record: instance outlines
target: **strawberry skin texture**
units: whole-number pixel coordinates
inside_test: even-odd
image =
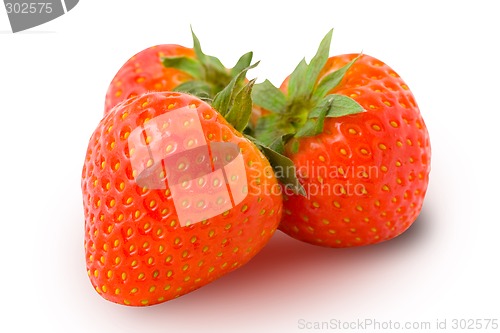
[[[330,247],[346,247],[373,244],[393,238],[401,234],[415,221],[421,210],[428,183],[430,168],[430,144],[428,132],[412,93],[399,75],[383,62],[363,54],[351,67],[339,85],[330,92],[351,97],[367,111],[356,115],[325,119],[324,133],[318,135],[299,139],[299,151],[292,153],[291,144],[287,144],[287,154],[294,162],[301,182],[310,195],[308,199],[294,194],[285,197],[283,219],[279,228],[292,237],[309,243]],[[357,54],[330,57],[321,74],[326,75],[353,60]],[[285,92],[288,84],[286,79],[281,88]]]
[[[150,91],[170,91],[180,84],[192,79],[190,75],[180,70],[164,67],[161,61],[161,57],[168,56],[184,56],[194,58],[195,54],[193,49],[174,44],[164,44],[147,48],[133,56],[122,66],[113,79],[106,94],[105,107],[105,115],[113,107],[122,101],[135,96],[138,96]]]
[[[199,288],[245,264],[266,244],[277,228],[282,214],[282,198],[278,191],[271,189],[279,185],[267,161],[258,149],[231,126],[211,106],[191,95],[173,92],[152,92],[130,99],[113,109],[104,117],[91,137],[83,169],[81,182],[85,217],[85,252],[88,274],[93,287],[103,298],[116,303],[134,306],[152,305],[173,299]],[[163,189],[153,189],[141,188],[135,181],[127,139],[133,129],[160,115],[187,106],[196,109],[207,142],[228,142],[237,144],[243,157],[248,184],[248,195],[237,205],[222,214],[188,226],[180,226],[169,188]]]

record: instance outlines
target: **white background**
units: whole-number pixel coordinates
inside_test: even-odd
[[[500,55],[498,45],[500,26],[495,1],[411,1],[316,1],[296,2],[258,1],[239,3],[232,1],[82,1],[63,17],[25,32],[12,35],[4,8],[0,6],[0,301],[4,303],[0,331],[17,332],[290,332],[301,331],[299,321],[355,320],[369,318],[381,321],[425,321],[448,320],[448,332],[453,318],[500,318],[499,255],[500,216],[499,137]],[[192,46],[189,24],[196,30],[206,53],[217,55],[230,67],[243,52],[253,50],[262,64],[248,74],[279,84],[303,56],[310,59],[323,35],[331,28],[335,28],[331,54],[362,51],[388,63],[406,80],[416,97],[430,133],[432,146],[431,180],[422,215],[404,235],[380,245],[344,250],[321,248],[301,243],[277,232],[268,246],[244,267],[195,292],[164,304],[143,308],[130,308],[105,301],[92,289],[86,274],[83,247],[84,228],[80,178],[88,138],[102,115],[106,88],[119,67],[133,54],[155,44],[174,43]]]

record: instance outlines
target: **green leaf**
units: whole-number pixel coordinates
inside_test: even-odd
[[[322,98],[325,96],[341,82],[346,73],[354,63],[358,60],[361,55],[360,55],[339,69],[329,74],[322,79],[315,89],[314,95],[318,98]]]
[[[304,196],[306,196],[306,192],[304,188],[299,181],[296,175],[296,169],[294,164],[292,160],[283,155],[276,152],[268,147],[262,146],[263,152],[269,161],[274,171],[276,176],[280,182],[288,188],[292,189],[294,193]]]
[[[225,117],[228,122],[239,132],[243,132],[249,121],[252,111],[253,106],[252,99],[252,88],[255,82],[255,78],[246,84],[236,95],[233,102],[231,107]]]
[[[285,136],[281,136],[274,138],[274,142],[273,140],[269,145],[269,148],[281,154],[285,153],[284,152],[284,141],[283,137]]]
[[[257,66],[259,62],[256,63],[248,67],[243,70],[230,81],[228,85],[217,94],[214,98],[212,105],[221,115],[226,116],[230,110],[235,97],[239,90],[239,88],[242,84],[244,82],[247,71]]]
[[[269,81],[265,80],[264,82],[255,85],[252,94],[252,98],[255,104],[268,110],[272,112],[278,113],[282,113],[285,111],[286,103],[286,97],[281,90],[276,87]]]
[[[317,107],[312,110],[309,115],[309,118],[317,118],[321,117],[324,111],[323,108],[327,108],[326,117],[338,117],[360,113],[365,111],[361,105],[351,98],[347,96],[335,94],[330,94],[332,95],[328,95],[321,100]]]
[[[208,61],[208,63],[212,64],[214,67],[223,71],[227,71],[226,70],[225,66],[222,63],[218,58],[213,56],[207,55]]]
[[[329,55],[330,48],[333,29],[326,34],[326,35],[321,42],[316,54],[312,59],[308,66],[305,78],[304,86],[305,92],[311,94],[318,79],[321,71],[325,65],[328,59]]]
[[[207,55],[206,57],[207,61],[206,65],[207,71],[207,76],[211,75],[211,72],[213,75],[217,74],[228,77],[229,79],[230,75],[225,67],[220,60],[216,57]]]
[[[303,97],[304,85],[303,83],[307,70],[307,64],[305,60],[306,59],[302,59],[297,66],[290,76],[288,84],[288,95],[289,99],[299,99]]]
[[[274,141],[276,137],[280,137],[279,133],[276,133],[276,131],[278,124],[281,120],[277,114],[268,114],[270,115],[263,116],[258,119],[254,131],[254,137],[264,144],[268,146]]]
[[[285,156],[275,151],[264,144],[258,140],[250,136],[246,136],[249,140],[256,144],[266,157],[272,167],[276,177],[285,187],[292,189],[294,193],[304,196],[307,194],[304,188],[300,183],[296,175],[296,169],[294,164],[292,160]]]
[[[302,59],[290,76],[288,87],[288,93],[289,99],[292,103],[295,101],[307,102],[311,97],[320,73],[328,60],[333,28],[326,35],[321,42],[316,54],[311,60],[310,64],[306,63],[305,59]]]
[[[196,58],[201,62],[199,63],[206,64],[207,62],[207,57],[203,52],[201,48],[200,42],[193,30],[191,26],[191,30],[193,41],[193,48],[195,52],[196,56]]]
[[[231,73],[230,73],[232,77],[236,76],[239,73],[246,68],[250,66],[253,56],[253,52],[248,52],[241,56],[235,66],[231,69]]]
[[[293,139],[289,142],[291,142],[291,150],[292,154],[297,154],[299,150],[300,146],[300,144],[298,140],[294,139]]]
[[[195,59],[188,57],[183,56],[179,57],[163,57],[162,60],[163,65],[168,68],[175,68],[183,71],[189,74],[193,77],[198,79],[202,78],[203,74],[203,67],[200,62]]]
[[[316,108],[319,109],[317,117],[313,118],[309,118],[303,126],[299,129],[295,135],[295,137],[301,137],[314,136],[319,134],[323,132],[324,120],[329,110],[330,105],[327,102],[325,105],[321,105]]]
[[[289,122],[284,120],[280,115],[273,113],[260,118],[259,119],[255,128],[255,137],[265,145],[267,146],[276,145],[276,140],[283,140],[282,138],[287,135],[294,134],[296,131],[295,127]]]
[[[210,94],[211,90],[210,86],[205,81],[195,80],[191,80],[193,81],[188,81],[179,85],[173,89],[173,91],[182,92],[188,93],[196,96],[202,99],[205,99],[210,98]]]
[[[195,52],[198,61],[203,69],[203,77],[200,77],[211,84],[212,88],[212,95],[214,95],[226,86],[231,79],[231,75],[224,66],[219,59],[213,56],[207,55],[202,51],[200,42],[194,32],[192,28],[191,29],[193,41],[193,48]]]
[[[285,149],[285,142],[287,142],[290,137],[293,137],[293,134],[289,133],[290,134],[284,134],[274,137],[270,143],[267,146],[271,149],[278,153],[283,154]]]

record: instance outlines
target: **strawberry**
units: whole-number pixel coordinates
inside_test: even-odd
[[[153,46],[141,51],[129,59],[118,71],[110,84],[106,95],[105,106],[105,114],[118,103],[132,97],[151,91],[177,91],[188,92],[204,98],[212,98],[226,86],[242,70],[250,65],[252,58],[252,52],[245,53],[232,69],[226,69],[219,59],[203,54],[199,41],[193,31],[193,48],[172,44],[166,44]]]
[[[396,72],[383,62],[369,55],[349,54],[328,58],[331,36],[331,30],[322,42],[316,56],[308,64],[303,60],[278,90],[268,80],[254,88],[254,103],[266,109],[257,123],[254,135],[262,142],[288,156],[294,163],[297,176],[306,193],[305,197],[295,194],[285,188],[284,216],[279,228],[290,236],[309,243],[330,247],[343,247],[367,245],[391,239],[403,233],[415,221],[421,210],[428,183],[430,167],[430,145],[429,136],[414,97],[407,85]]]
[[[242,89],[237,88],[243,79],[241,74],[214,98],[212,106],[192,95],[176,92],[151,92],[131,98],[111,109],[101,121],[90,139],[82,174],[82,187],[85,221],[85,251],[88,274],[93,287],[104,299],[121,304],[136,306],[151,305],[170,300],[199,288],[242,266],[264,247],[277,228],[282,214],[282,200],[276,180],[268,162],[258,148],[240,133],[245,127],[251,112],[250,92],[254,81],[249,81]]]
[[[120,102],[129,98],[144,94],[149,91],[170,91],[174,88],[182,83],[192,79],[188,73],[174,68],[168,68],[163,65],[161,59],[168,56],[183,56],[193,58],[195,57],[193,49],[178,45],[172,44],[164,44],[162,45],[153,46],[141,51],[129,59],[119,70],[113,79],[106,94],[105,107],[105,114]]]

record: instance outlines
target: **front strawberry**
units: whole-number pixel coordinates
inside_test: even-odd
[[[106,299],[117,303],[136,306],[157,304],[190,292],[245,264],[266,244],[276,229],[281,217],[282,204],[276,179],[267,161],[257,147],[238,132],[210,105],[191,95],[174,92],[154,92],[132,98],[110,111],[100,123],[90,140],[82,176],[82,184],[85,218],[85,248],[88,273],[93,286]],[[250,117],[251,101],[245,113]],[[245,126],[240,122],[237,128],[241,129]]]
[[[284,203],[284,215],[280,229],[294,238],[314,244],[331,247],[345,247],[371,244],[390,239],[402,233],[415,221],[421,210],[427,187],[430,168],[430,145],[428,133],[413,96],[404,81],[388,66],[375,58],[365,55],[345,55],[328,58],[331,31],[323,41],[318,52],[309,65],[302,61],[294,72],[283,84],[280,91],[266,81],[255,89],[254,102],[267,110],[255,126],[255,136],[264,143],[283,151],[293,160],[298,177],[307,195],[302,197],[288,190]]]

